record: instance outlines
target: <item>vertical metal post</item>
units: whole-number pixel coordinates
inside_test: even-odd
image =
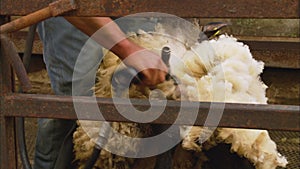
[[[13,117],[5,117],[3,112],[7,111],[7,109],[4,103],[5,96],[10,95],[13,91],[13,76],[11,67],[7,59],[7,56],[4,56],[2,51],[3,47],[1,47],[0,50],[0,126],[1,124],[0,131],[1,136],[0,138],[1,144],[0,157],[1,161],[0,166],[1,169],[12,169],[17,168],[17,156],[16,151],[15,130],[15,118]]]

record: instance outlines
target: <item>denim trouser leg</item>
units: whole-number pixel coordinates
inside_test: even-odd
[[[44,52],[44,59],[52,87],[56,95],[72,95],[72,77],[75,63],[81,50],[88,38],[87,36],[75,28],[63,18],[58,17],[46,20],[38,25],[38,30],[40,37],[43,42]],[[65,168],[69,168],[71,161],[73,145],[71,144],[64,144],[64,142],[72,143],[73,142],[67,139],[72,139],[72,132],[75,128],[75,120],[49,119],[39,119],[34,162],[34,169],[53,169],[57,161],[65,163],[59,165]],[[98,44],[94,44],[91,48],[90,55],[85,56],[88,61],[86,63],[85,68],[79,70],[85,75],[75,80],[81,82],[88,81],[94,77],[99,63],[99,59],[102,55],[102,49]],[[82,87],[77,87],[81,89],[76,93],[79,95],[92,95],[91,87],[82,83]],[[62,160],[57,160],[60,150],[61,152],[59,158],[65,158]],[[62,144],[65,148],[61,151]]]
[[[82,95],[91,96],[93,93],[91,89],[93,87],[95,75],[102,56],[102,47],[90,40],[87,46],[86,42],[90,38],[78,30],[63,18],[61,17],[55,17],[42,22],[38,26],[38,32],[40,37],[43,42],[44,55],[44,59],[51,82],[52,88],[56,95]],[[47,119],[39,119],[34,165],[34,169],[61,169],[70,168],[72,152],[72,145],[63,143],[72,143],[72,133],[74,129],[75,121],[73,120]],[[150,22],[146,19],[142,19],[140,23],[137,23],[136,20],[131,24],[124,20],[120,22],[121,28],[125,31],[129,29],[128,25],[136,30],[140,27],[143,27],[149,29],[150,27],[154,28],[155,22]],[[73,77],[74,72],[80,76]],[[79,62],[81,66],[75,66]],[[72,82],[73,84],[73,92],[72,89]],[[83,50],[81,48],[85,46]],[[57,167],[58,164],[61,167]]]
[[[73,120],[48,119],[39,119],[38,124],[38,133],[35,156],[34,167],[36,169],[40,168],[47,169],[54,168],[55,163],[61,146],[65,137],[75,124]],[[71,146],[73,145],[68,145]]]

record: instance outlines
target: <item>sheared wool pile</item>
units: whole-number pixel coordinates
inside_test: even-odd
[[[181,98],[177,93],[176,89],[172,81],[167,81],[157,86],[168,99],[180,100],[242,103],[267,104],[267,99],[265,96],[265,91],[267,87],[261,81],[259,76],[262,71],[264,66],[263,62],[256,61],[252,56],[248,47],[234,38],[226,35],[222,35],[217,39],[206,41],[200,43],[196,42],[191,46],[187,46],[183,37],[175,37],[161,36],[165,34],[163,28],[154,33],[147,33],[142,31],[137,34],[130,34],[130,39],[144,47],[158,53],[163,46],[169,46],[171,50],[172,54],[170,62],[170,72],[180,80]],[[182,147],[189,150],[202,151],[202,149],[208,149],[219,143],[224,142],[230,144],[232,152],[245,157],[254,164],[257,169],[274,169],[278,166],[286,167],[287,160],[277,152],[276,145],[271,139],[266,130],[239,129],[229,128],[217,128],[215,131],[214,128],[190,126],[182,126],[180,131],[183,138]],[[93,140],[97,138],[97,133],[101,127],[101,122],[86,121],[77,122],[80,126],[74,134],[75,153],[81,169],[91,154],[94,144]],[[116,67],[120,64],[120,60],[112,52],[107,52],[100,66],[97,76],[99,82],[95,87],[95,94],[99,97],[112,97],[111,82],[111,78]],[[113,169],[117,168],[121,165],[125,168],[131,168],[135,160],[111,154],[103,150],[96,164],[97,167],[105,169]],[[123,134],[134,137],[146,137],[152,134],[151,128],[149,124],[121,123],[115,122],[111,124],[115,130]],[[110,145],[117,145],[120,152],[125,151],[135,151],[139,143],[129,143],[111,135],[109,141]],[[129,91],[129,97],[134,98],[148,98],[151,92],[148,87],[132,85]],[[89,133],[85,130],[82,128],[88,128]]]
[[[28,93],[37,94],[35,93],[42,94],[53,94],[53,92],[51,88],[51,83],[47,73],[47,71],[46,69],[42,69],[42,70],[36,72],[32,72],[28,74],[28,76],[32,85],[32,88],[26,93]],[[16,86],[20,86],[19,81],[16,76]]]

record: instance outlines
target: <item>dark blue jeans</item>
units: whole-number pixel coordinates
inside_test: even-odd
[[[81,50],[85,44],[89,37],[84,34],[68,22],[63,17],[57,17],[46,20],[38,25],[38,32],[43,43],[44,53],[44,60],[51,82],[52,88],[56,95],[72,95],[72,87],[74,66]],[[43,119],[38,119],[38,130],[36,142],[36,147],[34,163],[34,169],[53,169],[58,159],[63,158],[65,169],[71,163],[72,157],[72,141],[67,139],[72,139],[72,135],[76,125],[75,120],[49,119]],[[76,92],[79,95],[92,95],[92,83],[83,83],[88,81],[92,81],[95,75],[99,62],[100,58],[102,55],[102,49],[98,44],[94,44],[86,58],[87,62],[85,64],[85,68],[88,67],[89,71],[83,68],[84,76],[80,77],[80,79],[76,79],[76,83],[81,84],[80,91]],[[63,150],[61,150],[63,144],[65,146]]]
[[[89,37],[84,34],[68,22],[63,17],[55,17],[42,22],[38,26],[38,32],[40,37],[43,42],[44,56],[44,60],[51,82],[52,88],[56,95],[82,95],[89,96],[93,95],[93,91],[91,90],[94,84],[96,72],[102,57],[102,47],[99,45],[90,41],[87,45],[86,43]],[[72,141],[72,135],[76,125],[75,120],[47,119],[39,119],[34,164],[34,169],[53,169],[70,168],[70,164],[72,159],[72,152],[73,148]],[[132,20],[122,19],[117,22],[123,31],[136,31],[140,28],[144,30],[153,30],[156,23],[155,19],[140,18]],[[79,61],[81,66],[74,68],[80,55]],[[74,71],[76,72],[77,76],[73,77]],[[77,87],[72,89],[72,84]],[[84,45],[86,47],[82,50]]]

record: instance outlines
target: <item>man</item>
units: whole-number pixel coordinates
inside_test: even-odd
[[[90,36],[98,43],[115,53],[122,60],[126,59],[125,64],[134,68],[142,74],[144,84],[151,86],[155,85],[164,81],[167,69],[160,57],[153,53],[128,40],[121,30],[110,18],[104,17],[57,17],[46,20],[38,25],[38,31],[44,47],[44,59],[51,82],[53,91],[58,95],[72,95],[72,87],[74,67],[79,54]],[[38,124],[38,128],[36,148],[34,163],[34,169],[57,169],[72,168],[71,164],[72,156],[72,133],[76,127],[75,120],[47,119],[39,119]],[[91,50],[86,53],[86,62],[84,68],[78,68],[83,76],[75,80],[80,84],[81,82],[92,81],[99,64],[100,59],[102,55],[102,48],[95,43],[90,46]],[[91,86],[94,83],[86,83],[89,85],[83,84],[80,90],[76,95],[92,95]],[[91,36],[102,27],[99,36]]]

